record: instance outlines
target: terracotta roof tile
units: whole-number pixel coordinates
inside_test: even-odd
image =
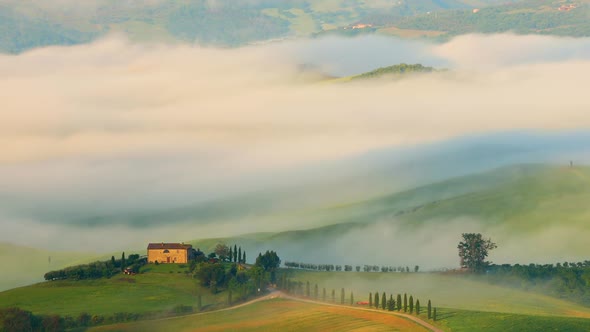
[[[149,242],[147,250],[154,249],[188,249],[192,248],[192,245],[188,244],[174,243],[150,243]]]

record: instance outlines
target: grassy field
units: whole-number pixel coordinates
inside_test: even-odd
[[[16,306],[37,314],[55,314],[75,316],[83,312],[99,315],[109,315],[119,312],[127,312],[140,313],[166,311],[177,305],[183,305],[196,306],[196,294],[201,294],[203,310],[224,307],[227,295],[222,292],[214,295],[208,290],[201,289],[196,280],[185,275],[186,268],[182,268],[178,265],[149,265],[144,268],[145,273],[130,277],[121,275],[108,279],[73,281],[52,281],[14,289],[0,293],[0,307]]]
[[[89,331],[142,331],[146,330],[159,331],[224,331],[228,330],[253,331],[342,331],[426,331],[424,329],[407,320],[384,313],[360,311],[350,308],[325,306],[281,299],[275,299],[228,311],[160,320],[111,325],[93,328]],[[525,315],[437,308],[437,321],[428,320],[425,309],[417,316],[447,331],[457,332],[486,331],[497,332],[560,331],[588,331],[590,327],[590,319],[565,317]]]
[[[345,288],[347,300],[352,290],[355,300],[368,300],[369,292],[385,292],[389,294],[405,293],[413,295],[415,299],[420,299],[423,306],[430,299],[435,306],[471,310],[494,312],[501,312],[517,314],[567,316],[590,318],[590,308],[584,307],[574,303],[535,293],[479,282],[466,277],[445,275],[430,273],[383,273],[353,272],[322,272],[300,271],[290,270],[290,279],[305,282],[309,281],[313,290],[314,284],[318,284],[320,296],[324,287],[329,297],[332,289],[336,290],[338,301],[341,288]]]
[[[427,331],[418,325],[405,319],[380,313],[366,312],[351,309],[326,306],[279,299],[273,299],[233,310],[164,320],[148,321],[126,324],[120,324],[94,328],[90,331],[197,331],[304,331]]]
[[[541,331],[581,332],[590,330],[590,319],[565,317],[537,316],[488,312],[468,311],[443,308],[437,311],[438,318],[437,325],[446,330],[454,332],[469,332],[474,331],[505,332],[512,331],[516,332]],[[426,314],[420,316],[426,319]]]

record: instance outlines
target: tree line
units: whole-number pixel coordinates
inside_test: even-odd
[[[358,305],[367,305],[371,308],[408,313],[417,315],[426,314],[427,318],[436,321],[437,317],[436,308],[432,306],[431,300],[428,300],[425,313],[419,299],[414,299],[414,295],[402,294],[398,294],[394,297],[394,293],[390,293],[388,298],[386,292],[370,292],[368,298],[368,303],[363,301],[355,302],[352,290],[347,300],[346,296],[347,292],[344,288],[340,288],[338,299],[336,289],[331,289],[328,294],[326,288],[322,288],[321,295],[317,283],[312,288],[309,281],[305,282],[290,279],[283,273],[277,285],[277,287],[292,295],[315,299],[315,300],[353,306]]]
[[[92,262],[92,263],[73,266],[58,270],[48,272],[44,274],[44,279],[48,281],[57,280],[63,280],[67,279],[76,280],[92,279],[109,278],[127,269],[135,273],[138,273],[141,267],[147,263],[147,258],[140,258],[140,255],[136,254],[129,255],[126,259],[124,251],[120,259],[116,259],[113,255],[110,260]]]
[[[490,251],[497,248],[496,244],[489,239],[484,238],[481,233],[462,233],[462,239],[457,247],[461,266],[471,273],[485,275],[490,283],[501,283],[508,286],[524,287],[553,296],[570,300],[590,306],[590,261],[578,262],[568,262],[553,264],[534,264],[522,265],[518,264],[512,265],[508,264],[496,265],[486,260]]]
[[[19,332],[23,331],[38,332],[59,332],[82,329],[93,326],[136,321],[144,319],[155,319],[175,316],[192,313],[196,310],[191,306],[182,305],[178,305],[167,311],[163,312],[132,313],[126,312],[118,312],[111,315],[92,315],[86,312],[81,313],[77,316],[43,315],[37,315],[25,310],[16,307],[0,308],[0,331],[7,332]]]
[[[488,266],[486,270],[486,276],[489,282],[494,283],[501,283],[509,285],[515,284],[521,287],[524,286],[549,295],[568,299],[586,305],[590,305],[590,261],[587,260],[583,262],[568,262],[553,264],[535,264],[523,265],[517,264],[513,265],[507,264]]]
[[[307,270],[318,271],[341,271],[350,272],[354,271],[359,272],[362,270],[364,272],[405,272],[409,273],[410,271],[417,272],[419,271],[419,266],[415,265],[412,271],[409,266],[397,266],[399,267],[391,266],[365,265],[356,265],[353,269],[353,265],[345,265],[323,264],[316,264],[296,262],[287,261],[284,264],[286,268],[291,268]]]

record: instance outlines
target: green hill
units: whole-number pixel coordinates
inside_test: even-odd
[[[212,220],[229,220],[251,214],[258,224],[285,223],[295,230],[275,233],[270,232],[215,238],[190,239],[190,234],[183,240],[209,253],[218,242],[238,245],[247,251],[249,261],[259,252],[268,249],[276,249],[284,260],[317,263],[352,264],[420,265],[425,268],[457,266],[455,242],[460,233],[472,227],[485,231],[499,243],[499,248],[491,257],[496,263],[503,263],[508,257],[513,262],[529,263],[534,262],[554,263],[560,260],[587,260],[587,247],[584,235],[590,233],[590,225],[586,222],[590,214],[590,207],[587,203],[590,198],[590,167],[569,168],[543,165],[519,165],[451,179],[389,195],[358,201],[335,203],[322,208],[290,209],[283,211],[274,206],[266,215],[256,213],[257,199],[226,201],[200,209],[189,209],[180,213],[187,216],[193,215]],[[0,256],[13,267],[4,273],[0,286],[4,289],[39,281],[46,271],[64,266],[92,260],[97,255],[80,253],[53,253],[27,248],[20,250],[24,256],[13,256],[15,246],[3,244],[0,248]],[[374,252],[362,244],[369,238],[377,236],[381,242],[386,231],[392,232],[382,251]],[[413,257],[385,255],[387,250],[399,250],[413,241],[421,245],[417,247]],[[569,241],[543,240],[547,231],[556,231]],[[302,247],[321,253],[309,261]],[[340,253],[351,245],[356,249],[344,256]],[[435,249],[440,256],[435,259],[426,253]],[[440,242],[426,240],[425,236],[439,236]],[[263,203],[272,206],[276,200],[263,198]],[[162,215],[161,220],[170,220],[169,216]],[[48,256],[52,257],[52,266],[48,264]],[[143,248],[133,248],[142,252]]]
[[[488,225],[509,225],[512,231],[520,231],[525,232],[554,225],[567,225],[588,229],[590,225],[586,222],[590,216],[590,205],[585,204],[590,198],[590,167],[564,167],[537,165],[524,165],[501,168],[490,172],[457,178],[399,193],[354,204],[346,207],[352,215],[354,211],[377,211],[381,214],[392,214],[406,225],[414,227],[465,216],[472,217]]]
[[[273,299],[233,310],[200,315],[196,315],[171,319],[122,324],[94,328],[89,331],[182,331],[284,331],[364,331],[428,331],[416,324],[402,318],[371,312],[366,313],[346,308],[334,308],[320,305],[280,299]]]
[[[309,281],[312,287],[317,284],[321,293],[324,287],[330,295],[331,290],[345,288],[348,294],[353,290],[355,299],[359,300],[368,301],[369,292],[404,293],[411,294],[423,304],[430,299],[437,306],[455,309],[530,315],[584,317],[590,319],[590,308],[579,304],[534,292],[516,288],[490,284],[478,278],[437,273],[392,273],[370,272],[325,272],[294,270],[289,270],[289,279],[305,283]]]
[[[450,10],[429,14],[424,13],[390,22],[383,21],[384,26],[390,24],[403,29],[433,31],[444,31],[449,37],[468,33],[496,33],[511,32],[523,34],[545,34],[569,36],[590,36],[590,22],[587,17],[590,10],[590,2],[586,0],[578,1],[534,0],[526,0],[507,5],[482,8],[476,13],[469,9]],[[561,6],[570,4],[575,6],[569,10],[558,10]]]
[[[364,331],[423,331],[423,329],[404,320],[399,320],[384,312],[367,312],[344,308],[337,308],[282,299],[274,299],[229,311],[159,320],[103,326],[90,329],[90,331],[143,331],[147,330],[158,331],[214,331],[239,329],[241,331],[266,331],[289,330],[320,331],[333,330]],[[460,332],[483,331],[513,332],[554,331],[587,331],[590,327],[590,319],[543,316],[523,315],[457,310],[438,307],[438,320],[434,324],[446,331]],[[427,320],[426,314],[420,314],[421,319]]]
[[[587,0],[567,1],[579,5],[576,9],[563,13],[556,9],[563,3],[556,0],[509,1],[497,0],[423,0],[403,1],[317,0],[312,2],[301,0],[277,1],[246,1],[218,0],[214,2],[201,0],[186,0],[171,2],[140,2],[100,0],[84,6],[76,3],[54,5],[43,2],[0,0],[0,52],[18,53],[32,48],[50,45],[67,45],[84,43],[113,32],[124,33],[134,40],[144,40],[170,42],[181,41],[220,45],[236,46],[263,41],[298,36],[316,36],[325,33],[337,33],[347,35],[375,32],[410,37],[425,37],[447,38],[458,34],[480,32],[490,33],[511,31],[522,33],[551,34],[573,36],[589,36],[590,28],[586,14],[589,4]],[[369,25],[365,28],[352,29],[357,23]],[[473,7],[482,9],[476,16],[472,12]]]
[[[431,67],[424,66],[420,64],[407,64],[403,63],[401,64],[395,65],[376,69],[362,74],[357,75],[352,77],[352,79],[367,79],[380,77],[390,75],[400,75],[414,73],[429,73],[435,71],[435,69]]]
[[[462,217],[471,217],[485,225],[492,226],[502,225],[509,227],[512,232],[529,232],[556,225],[567,225],[590,230],[590,225],[586,222],[590,216],[590,205],[584,203],[590,199],[590,167],[585,166],[567,167],[531,164],[504,167],[487,172],[474,174],[451,179],[392,194],[355,202],[346,202],[308,211],[299,215],[300,218],[322,219],[324,224],[333,224],[324,227],[298,231],[292,231],[274,234],[268,233],[239,237],[239,240],[259,242],[295,233],[299,236],[319,232],[327,234],[357,227],[361,227],[376,221],[389,220],[410,229],[447,221]]]
[[[202,294],[202,307],[208,310],[223,307],[227,296],[224,292],[213,294],[208,290],[203,290],[199,284],[192,277],[185,274],[188,268],[181,265],[149,265],[143,268],[143,273],[131,277],[120,274],[109,279],[81,280],[66,280],[46,282],[0,292],[0,307],[16,306],[24,310],[30,311],[36,314],[56,314],[75,317],[84,312],[94,315],[110,316],[119,313],[135,313],[142,314],[172,310],[177,305],[196,306],[196,294]]]
[[[437,69],[419,64],[408,64],[402,63],[400,64],[378,68],[374,70],[356,75],[337,78],[327,78],[318,81],[322,83],[340,83],[358,80],[363,80],[381,78],[388,78],[399,79],[408,75],[424,73],[429,73],[436,72]]]

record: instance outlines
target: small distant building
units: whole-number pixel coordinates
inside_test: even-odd
[[[370,24],[359,23],[359,24],[354,25],[350,28],[355,29],[361,29],[370,28],[374,25]]]
[[[472,10],[472,13],[475,14],[479,12],[481,10],[478,8],[476,8]]]
[[[191,256],[193,251],[192,246],[193,245],[181,243],[150,243],[147,249],[148,263],[153,263],[157,262],[166,264],[167,263],[187,263]]]
[[[576,5],[572,4],[563,4],[565,5],[561,5],[558,9],[560,11],[568,11],[572,10],[576,8]]]

